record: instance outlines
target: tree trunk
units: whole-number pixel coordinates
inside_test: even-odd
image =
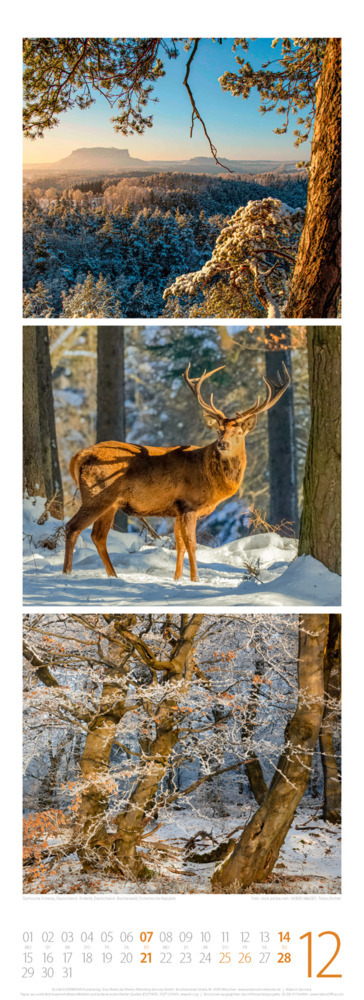
[[[271,408],[267,413],[268,423],[270,501],[270,524],[279,526],[283,521],[292,526],[294,533],[298,530],[297,471],[295,437],[293,386],[292,382],[281,399],[278,406]],[[265,331],[267,347],[265,354],[266,377],[276,379],[277,375],[282,369],[282,361],[292,375],[291,356],[290,349],[282,350],[269,350],[269,331]],[[287,332],[284,328],[274,327],[273,333],[277,335],[284,333],[287,341]]]
[[[52,385],[52,374],[50,358],[48,328],[43,327],[36,327],[37,346],[37,372],[39,411],[43,472],[47,499],[52,501],[49,505],[49,510],[52,516],[63,520],[63,492],[57,445],[56,431]]]
[[[126,809],[117,818],[117,832],[114,842],[114,851],[123,872],[126,876],[130,872],[137,878],[144,878],[148,875],[148,871],[138,851],[141,835],[151,813],[158,788],[166,773],[169,763],[171,751],[179,738],[179,731],[176,725],[176,703],[173,698],[163,703],[158,714],[157,730],[155,738],[149,746],[141,744],[141,749],[146,760],[144,766],[142,775],[129,797]]]
[[[339,327],[309,327],[307,332],[311,414],[311,426],[307,452],[303,491],[304,495],[298,554],[309,554],[321,562],[331,571],[341,573],[341,331]]]
[[[260,689],[259,679],[264,675],[264,660],[257,658],[254,665],[255,674],[258,679],[257,681],[254,677],[246,709],[246,720],[241,733],[243,744],[251,743],[254,731],[255,721],[258,705]],[[253,749],[248,748],[249,759],[245,765],[245,769],[251,791],[259,805],[261,805],[267,792],[267,787],[260,762]]]
[[[323,816],[324,820],[338,825],[341,820],[341,783],[335,753],[333,738],[333,731],[339,711],[339,705],[341,690],[341,614],[330,614],[329,621],[328,641],[325,654],[324,669],[325,706],[320,735],[320,747],[322,764],[324,776],[324,803]]]
[[[286,317],[317,318],[335,318],[338,314],[340,298],[341,252],[341,39],[329,38],[327,44],[316,96],[316,111],[313,135],[306,214],[291,285],[290,295],[285,310]]]
[[[107,669],[98,712],[89,723],[85,744],[81,760],[81,771],[84,783],[77,815],[74,833],[75,848],[78,852],[79,858],[85,871],[94,869],[95,857],[99,860],[108,858],[111,852],[111,847],[106,829],[105,818],[112,787],[109,771],[110,756],[115,737],[116,728],[125,712],[126,690],[121,686],[117,667],[111,667]]]
[[[138,852],[141,837],[146,821],[146,814],[151,812],[159,785],[170,765],[170,754],[179,737],[177,706],[175,699],[172,697],[162,702],[156,717],[154,707],[150,706],[156,725],[156,735],[150,746],[141,744],[142,752],[149,758],[143,774],[129,797],[127,808],[119,815],[117,823],[117,835],[115,839],[115,853],[122,868],[131,871],[134,877],[145,877],[148,872]],[[176,643],[167,678],[179,682],[179,695],[187,689],[193,677],[195,668],[194,653],[195,638],[203,619],[203,615],[194,615],[189,619],[187,615],[182,615],[180,625],[180,638]]]
[[[25,327],[23,331],[23,481],[24,495],[46,497],[42,460],[42,452],[40,436],[40,423],[38,393],[37,370],[36,327]]]
[[[25,327],[24,331],[23,344],[23,444],[24,462],[23,466],[24,492],[30,496],[43,496],[49,501],[48,510],[53,517],[63,519],[63,494],[57,446],[51,375],[48,332],[47,327]]]
[[[215,891],[228,891],[234,888],[241,892],[254,882],[264,881],[275,866],[282,845],[291,826],[295,812],[308,784],[313,754],[320,732],[324,706],[324,655],[328,624],[328,615],[301,615],[300,622],[298,668],[298,681],[299,691],[296,712],[287,726],[285,734],[285,745],[268,792],[263,803],[248,824],[239,840],[227,859],[215,872],[212,882]]]
[[[96,442],[115,440],[120,441],[125,441],[125,398],[124,375],[124,328],[119,326],[97,327],[97,407]],[[116,513],[113,527],[126,532],[128,523],[126,514],[121,510]]]
[[[89,724],[81,765],[81,772],[85,781],[75,827],[75,845],[84,870],[92,870],[98,860],[127,876],[128,872],[138,879],[146,876],[147,871],[138,851],[141,836],[145,823],[145,814],[152,809],[158,787],[169,766],[170,753],[178,739],[178,717],[176,700],[172,697],[163,701],[156,713],[155,705],[144,700],[144,710],[149,711],[156,725],[156,735],[152,741],[140,740],[141,753],[146,760],[125,807],[116,820],[116,834],[109,834],[106,829],[105,818],[112,786],[109,770],[110,756],[115,737],[116,728],[126,711],[127,688],[123,679],[126,675],[126,669],[120,674],[120,666],[111,666],[106,672],[101,699],[98,711]],[[181,682],[178,691],[180,696],[185,683],[187,689],[194,672],[194,644],[196,635],[204,615],[181,616],[180,635],[168,671],[168,678]],[[111,621],[117,634],[123,638],[123,624],[127,630],[130,626],[126,615],[124,623],[118,625],[113,616],[103,616]]]

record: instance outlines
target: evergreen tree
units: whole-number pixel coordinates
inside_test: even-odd
[[[235,39],[233,49],[237,54],[238,73],[225,72],[220,79],[222,89],[246,99],[255,86],[259,90],[262,113],[273,110],[282,115],[283,125],[275,132],[286,133],[291,114],[297,117],[296,142],[298,146],[307,139],[314,124],[307,211],[297,256],[289,252],[285,262],[293,266],[293,276],[284,315],[308,317],[337,316],[340,302],[340,245],[341,39],[293,38],[274,39],[273,48],[280,44],[280,55],[274,64],[269,61],[256,70],[239,53],[248,49],[248,39]],[[175,58],[179,54],[176,39],[70,39],[24,39],[24,130],[26,136],[34,138],[58,124],[59,115],[71,107],[86,108],[94,102],[93,89],[103,94],[118,112],[112,119],[115,129],[125,135],[143,132],[153,124],[152,115],[146,114],[145,107],[152,98],[153,84],[165,73],[163,58]],[[192,108],[192,126],[197,119],[201,123],[213,157],[218,164],[217,152],[199,111],[189,81],[191,65],[198,53],[199,39],[181,39],[188,54],[184,83]],[[271,290],[263,280],[264,268],[255,278],[255,291],[258,299],[268,310],[272,307]],[[283,274],[283,254],[274,264],[276,279],[278,266]]]
[[[108,281],[101,274],[96,282],[93,276],[89,271],[84,282],[78,284],[72,289],[68,293],[62,292],[62,315],[66,317],[81,316],[85,318],[97,317],[101,315],[105,317],[114,316],[120,311],[120,304]]]

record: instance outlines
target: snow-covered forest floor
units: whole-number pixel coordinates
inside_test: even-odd
[[[49,517],[42,524],[38,524],[44,509],[44,499],[25,499],[24,510],[24,603],[29,605],[61,605],[100,604],[121,606],[130,604],[154,606],[168,603],[172,607],[193,605],[322,606],[340,606],[340,577],[328,571],[321,563],[309,556],[297,557],[297,540],[272,532],[250,535],[217,547],[198,545],[197,558],[200,580],[191,584],[187,556],[182,580],[174,583],[175,555],[171,538],[166,536],[151,543],[144,535],[132,532],[126,534],[111,530],[108,537],[108,550],[119,578],[108,578],[91,538],[91,528],[84,531],[76,543],[72,575],[68,577],[62,574],[64,551],[64,532],[62,523]]]
[[[47,877],[47,893],[71,894],[76,893],[141,894],[210,893],[210,882],[217,863],[202,863],[188,858],[188,843],[195,837],[194,856],[213,850],[215,837],[221,840],[239,827],[238,836],[255,806],[252,800],[227,819],[207,818],[186,809],[169,814],[162,809],[158,817],[158,828],[153,836],[146,839],[147,846],[143,857],[154,873],[148,881],[128,880],[94,872],[87,874],[83,871],[77,855],[66,856]],[[321,808],[317,813],[317,800],[305,798],[298,809],[274,870],[264,883],[253,883],[245,892],[252,894],[338,894],[341,890],[341,829],[319,818]],[[33,878],[29,885],[25,879],[24,893],[42,892],[41,873],[38,880]],[[196,837],[204,827],[205,836]]]
[[[58,614],[28,614],[24,616],[24,829],[23,833],[24,891],[28,893],[153,893],[199,893],[216,891],[219,864],[229,855],[256,816],[259,798],[271,789],[274,775],[282,777],[273,807],[284,813],[286,789],[281,760],[287,741],[288,722],[294,720],[298,694],[297,658],[302,640],[311,624],[311,615],[279,614],[168,615],[164,613],[128,615]],[[289,817],[289,829],[274,866],[264,882],[255,883],[257,868],[249,881],[234,883],[235,876],[222,883],[230,892],[269,893],[336,893],[340,891],[340,809],[325,797],[323,748],[316,743],[298,808]],[[193,655],[193,673],[189,679],[166,679],[164,666],[181,656],[180,635],[186,655]],[[334,758],[340,773],[339,691],[330,703]],[[326,616],[313,616],[312,625],[326,628]],[[106,732],[108,741],[100,772],[100,747]],[[164,669],[149,670],[150,657]],[[286,772],[288,784],[300,780]],[[324,811],[337,825],[322,820]]]

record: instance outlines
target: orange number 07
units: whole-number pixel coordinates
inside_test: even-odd
[[[326,971],[338,955],[341,943],[339,935],[335,932],[331,931],[320,932],[318,936],[320,938],[326,935],[332,935],[336,941],[336,948],[334,953],[329,960],[317,974],[315,978],[342,978],[342,974],[326,973]],[[308,932],[300,937],[300,941],[307,937],[308,941],[308,978],[312,978],[312,932]]]

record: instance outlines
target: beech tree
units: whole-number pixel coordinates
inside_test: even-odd
[[[212,882],[214,889],[228,891],[232,888],[243,890],[254,881],[259,882],[267,878],[275,864],[299,803],[307,787],[314,750],[320,733],[324,708],[324,656],[328,625],[328,615],[301,615],[300,620],[298,663],[298,679],[299,691],[296,711],[286,728],[286,742],[269,789],[260,807],[246,827],[238,842],[234,845],[227,858],[216,870]]]
[[[217,864],[211,889],[234,891],[267,877],[273,867],[308,782],[324,709],[331,713],[337,701],[324,688],[324,656],[328,616],[255,616],[73,614],[24,617],[25,794],[24,857],[26,891],[99,891],[131,881],[141,884],[161,878],[162,891],[176,852],[174,837],[178,814],[182,810],[178,873],[188,879],[190,865]],[[336,746],[338,718],[330,715],[332,746]],[[252,803],[244,773],[259,807],[251,820]],[[161,842],[155,834],[164,826]]]
[[[334,731],[337,721],[341,695],[341,615],[333,613],[329,617],[329,624],[324,663],[324,680],[325,704],[320,734],[320,746],[324,779],[324,804],[323,815],[326,820],[334,824],[340,823],[341,817],[341,785],[340,772],[334,742]]]

